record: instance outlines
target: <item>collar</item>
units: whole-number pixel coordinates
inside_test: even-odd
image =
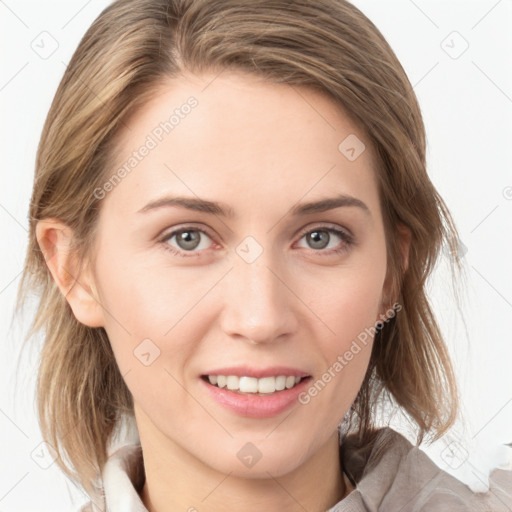
[[[454,512],[488,510],[512,510],[512,472],[501,471],[498,476],[507,482],[504,489],[494,485],[488,493],[476,495],[464,484],[436,466],[425,453],[411,443],[402,435],[388,427],[375,430],[372,440],[364,446],[359,445],[354,434],[342,439],[340,446],[340,459],[350,493],[326,512],[379,512],[393,510],[404,512],[416,512],[422,510],[449,510]],[[127,444],[112,453],[106,463],[102,473],[103,491],[107,512],[148,512],[139,495],[145,482],[141,444]],[[510,499],[511,508],[503,508],[504,499]]]

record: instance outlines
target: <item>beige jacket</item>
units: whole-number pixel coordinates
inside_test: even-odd
[[[357,447],[353,437],[345,437],[340,447],[341,464],[350,481],[352,490],[346,497],[332,507],[326,512],[508,512],[512,512],[512,471],[496,469],[490,475],[490,490],[486,493],[474,494],[469,487],[437,467],[423,451],[412,445],[404,436],[388,427],[379,430],[372,444],[362,448]],[[139,496],[144,480],[141,445],[126,445],[111,455],[102,473],[103,495],[94,499],[95,507],[92,502],[82,508],[80,512],[148,512]],[[381,449],[389,440],[390,448],[386,450]]]

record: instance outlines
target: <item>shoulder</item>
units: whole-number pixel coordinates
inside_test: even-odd
[[[495,470],[491,475],[491,487],[487,493],[475,493],[466,485],[438,467],[424,452],[399,433],[388,427],[376,431],[370,443],[359,447],[354,437],[348,436],[343,442],[340,451],[343,466],[356,483],[356,491],[365,507],[359,510],[381,511],[399,509],[403,512],[439,512],[446,511],[455,512],[470,511],[495,512],[512,510],[512,471]]]

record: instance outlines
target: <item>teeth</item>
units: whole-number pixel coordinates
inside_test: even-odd
[[[301,377],[288,376],[266,377],[258,379],[253,377],[244,376],[240,377],[231,375],[230,376],[220,375],[208,375],[209,384],[215,385],[220,388],[226,388],[233,391],[239,391],[243,393],[258,393],[269,394],[286,389],[290,389],[296,385],[301,381]]]
[[[259,379],[258,380],[258,392],[263,393],[274,393],[276,390],[276,378],[274,377],[267,377]],[[242,389],[239,391],[243,391]]]
[[[275,388],[277,391],[281,391],[285,389],[286,385],[286,377],[284,376],[278,376],[275,380]]]
[[[287,389],[288,389],[292,388],[295,384],[295,378],[292,376],[290,376],[286,378],[286,382],[285,385]]]
[[[226,386],[228,390],[235,390],[239,389],[239,377],[235,376],[227,376],[226,382]]]
[[[243,392],[248,392],[257,393],[259,390],[259,383],[257,378],[243,376],[239,378],[239,387],[238,389]]]

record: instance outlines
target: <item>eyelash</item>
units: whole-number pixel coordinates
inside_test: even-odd
[[[322,253],[326,256],[329,255],[346,253],[355,242],[353,236],[346,232],[334,227],[319,226],[312,229],[308,229],[300,233],[299,241],[306,235],[316,231],[327,231],[327,232],[336,234],[342,241],[340,248],[327,250],[323,249],[316,250],[310,249],[314,252]],[[202,233],[212,240],[212,238],[206,231],[193,226],[184,226],[167,234],[159,241],[162,243],[164,250],[169,251],[171,254],[182,257],[195,257],[199,256],[201,251],[181,251],[172,246],[168,243],[170,239],[181,232],[192,231],[196,231]]]

